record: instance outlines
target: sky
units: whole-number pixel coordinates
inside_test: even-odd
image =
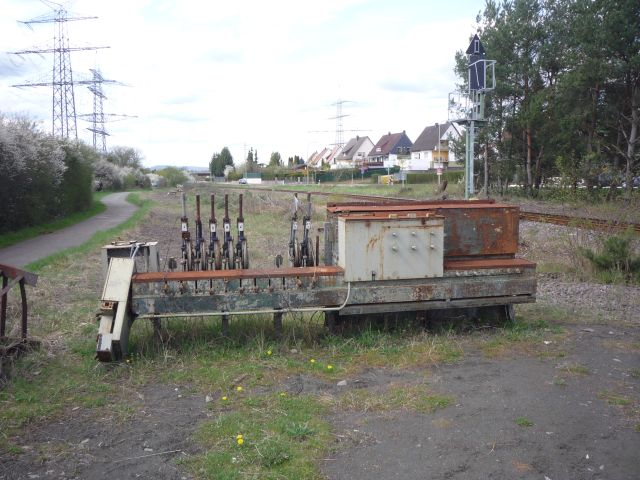
[[[425,126],[447,121],[447,98],[458,82],[453,71],[455,51],[465,50],[476,29],[476,16],[484,6],[484,0],[318,0],[224,0],[76,0],[63,4],[71,16],[95,16],[99,18],[65,23],[71,47],[107,46],[111,48],[70,53],[74,79],[90,78],[90,69],[98,68],[106,79],[117,80],[124,85],[104,85],[104,112],[137,117],[107,123],[107,147],[126,146],[140,150],[146,167],[165,165],[207,167],[212,155],[227,145],[237,165],[243,162],[250,148],[257,151],[260,162],[268,163],[271,153],[277,151],[285,159],[296,154],[305,157],[336,142],[336,102],[342,101],[344,142],[355,135],[368,135],[375,144],[383,134],[404,131],[414,142]],[[51,13],[47,0],[0,0],[0,113],[21,115],[36,121],[46,133],[51,131],[51,87],[14,88],[10,85],[36,81],[51,81],[52,54],[15,56],[6,52],[53,46],[54,24],[35,24],[30,28],[20,22]],[[92,113],[93,96],[84,85],[75,87],[76,113]],[[78,120],[78,137],[91,144],[93,138],[86,121]]]

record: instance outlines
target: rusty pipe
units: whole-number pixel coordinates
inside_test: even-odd
[[[243,217],[243,195],[241,192],[239,195],[239,218],[242,219]]]
[[[198,193],[196,196],[196,221],[200,221],[201,217],[200,202],[200,196]]]
[[[215,194],[213,193],[212,192],[210,197],[211,209],[211,214],[210,218],[211,222],[215,222]]]
[[[228,194],[225,194],[224,198],[225,210],[225,218],[224,216],[225,221],[228,221],[229,219],[228,206]]]

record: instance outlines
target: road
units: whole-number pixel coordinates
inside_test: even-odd
[[[95,216],[67,228],[51,233],[42,235],[0,250],[0,263],[21,267],[68,248],[78,246],[90,239],[96,232],[112,228],[127,220],[138,208],[126,201],[127,192],[120,192],[105,196],[101,201],[108,207],[105,211]]]

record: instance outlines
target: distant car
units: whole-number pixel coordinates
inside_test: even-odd
[[[239,179],[238,183],[241,184],[247,184],[247,180],[246,178],[242,178],[240,179]]]

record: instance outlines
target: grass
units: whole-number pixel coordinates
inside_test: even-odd
[[[480,337],[480,348],[487,358],[500,358],[513,353],[532,355],[537,355],[543,358],[556,358],[564,356],[566,353],[556,347],[565,333],[562,329],[549,323],[546,319],[532,316],[525,313],[518,316],[514,322],[507,324],[489,337]],[[550,342],[551,348],[543,342]]]
[[[108,207],[100,200],[110,192],[94,192],[93,197],[93,204],[85,211],[74,213],[66,217],[40,225],[26,228],[17,231],[9,232],[0,235],[0,248],[4,248],[38,236],[43,234],[50,233],[69,227],[103,212]]]
[[[598,394],[598,398],[602,399],[608,404],[614,406],[627,406],[633,404],[632,400],[625,396],[608,391],[603,391]]]
[[[311,396],[282,396],[273,394],[268,396],[247,398],[232,411],[213,411],[214,419],[201,424],[194,436],[203,449],[203,453],[191,457],[184,463],[197,478],[235,479],[240,478],[292,478],[309,479],[320,478],[316,466],[331,437],[329,425],[322,419],[327,409],[315,398]],[[237,440],[241,434],[242,444]]]
[[[134,393],[145,385],[174,385],[187,395],[208,396],[207,419],[198,425],[192,439],[198,444],[197,452],[180,462],[196,478],[322,478],[317,465],[335,442],[327,418],[333,413],[347,411],[409,411],[428,415],[451,406],[456,398],[431,389],[423,375],[426,367],[463,361],[467,348],[480,348],[485,354],[499,356],[514,353],[536,354],[555,351],[541,342],[545,339],[560,340],[565,333],[555,325],[564,319],[562,312],[531,306],[519,308],[516,323],[476,330],[469,334],[454,326],[429,331],[405,321],[387,327],[374,322],[350,328],[341,336],[327,336],[321,314],[285,315],[282,335],[277,337],[269,316],[233,317],[228,334],[223,336],[219,320],[186,319],[164,321],[163,344],[155,345],[151,324],[141,320],[134,323],[130,341],[131,353],[128,364],[100,365],[94,361],[96,324],[93,320],[102,283],[98,254],[99,247],[117,237],[147,239],[149,223],[164,212],[170,218],[179,214],[179,203],[174,196],[154,205],[145,193],[132,195],[128,199],[141,207],[131,220],[113,230],[95,235],[88,244],[30,265],[41,274],[30,308],[32,330],[43,342],[43,349],[16,362],[13,379],[0,393],[0,452],[20,453],[15,443],[25,427],[72,415],[72,408],[99,409],[100,418],[115,419],[114,426],[129,421],[144,407]],[[251,245],[263,246],[275,235],[288,236],[282,225],[285,201],[266,207],[256,192],[245,192],[245,218]],[[353,389],[353,378],[370,371],[380,375],[380,384]],[[256,247],[253,258],[267,263],[267,254]],[[336,383],[346,378],[348,384],[344,391],[336,391]],[[305,389],[298,392],[297,377],[304,380]],[[391,371],[393,380],[385,381],[385,375]],[[443,419],[441,429],[450,425]],[[258,217],[253,209],[263,209]]]
[[[515,423],[519,426],[524,427],[530,427],[534,425],[534,423],[530,420],[524,417],[519,417],[515,419]]]
[[[333,406],[334,410],[364,412],[372,411],[377,412],[384,412],[402,410],[408,410],[428,414],[433,413],[437,410],[448,407],[453,401],[453,396],[434,394],[424,385],[407,386],[403,385],[393,385],[380,391],[373,389],[354,389],[346,392],[334,398],[325,398],[325,401]]]

